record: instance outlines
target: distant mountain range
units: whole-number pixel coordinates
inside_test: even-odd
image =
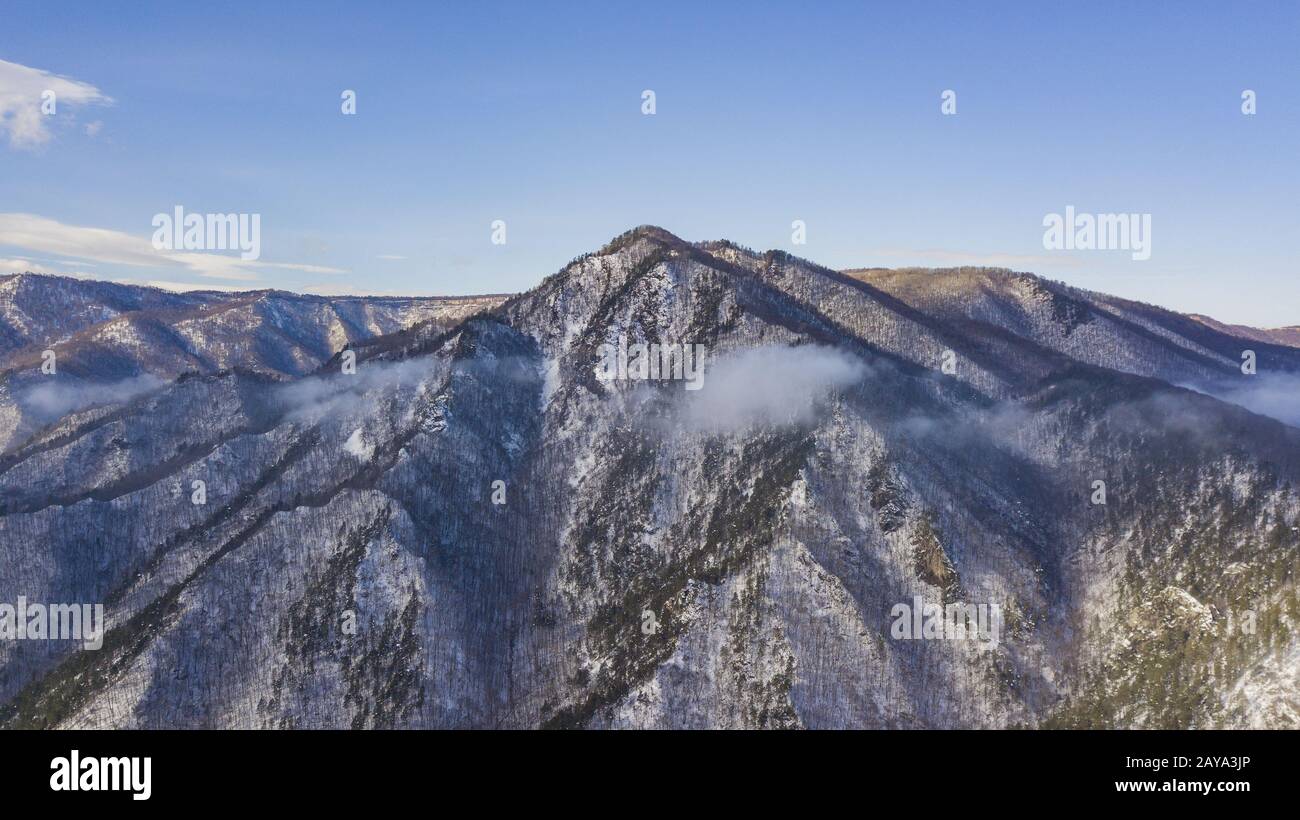
[[[1231,335],[1258,341],[1268,342],[1295,347],[1300,347],[1300,326],[1291,326],[1269,329],[1261,329],[1240,325],[1227,324],[1217,321],[1210,317],[1198,314],[1190,314],[1190,318],[1200,322],[1214,329]]]
[[[725,241],[689,243],[659,228],[639,227],[584,255],[525,294],[444,299],[325,298],[273,292],[187,294],[30,274],[0,278],[0,602],[103,603],[109,628],[98,651],[68,641],[0,640],[0,725],[11,727],[810,727],[1300,727],[1300,357],[1295,330],[1242,329],[995,268],[833,271],[779,251],[756,252]],[[708,351],[698,391],[670,367],[683,344]],[[940,621],[979,610],[981,629],[958,632]]]
[[[44,350],[56,350],[55,369],[76,384],[104,385],[135,377],[151,377],[169,381],[187,373],[208,375],[233,368],[278,378],[302,376],[312,372],[343,347],[425,324],[442,329],[468,316],[501,304],[505,296],[417,298],[357,297],[322,297],[267,290],[232,293],[205,291],[176,293],[155,288],[32,274],[0,275],[0,380],[0,445],[48,418],[31,412],[24,423],[22,409],[13,401],[13,391],[38,383]]]

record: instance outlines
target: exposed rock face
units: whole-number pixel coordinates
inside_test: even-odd
[[[0,601],[105,602],[110,628],[98,652],[63,641],[0,641],[0,722],[8,726],[193,727],[846,727],[1294,725],[1300,712],[1296,631],[1300,430],[1173,384],[1240,379],[1237,338],[1194,321],[1012,273],[954,272],[913,279],[840,274],[778,252],[758,254],[725,242],[691,245],[657,228],[640,228],[476,319],[419,325],[353,344],[356,374],[318,345],[319,369],[211,367],[119,401],[74,411],[55,424],[16,437],[0,458]],[[681,380],[601,380],[601,352],[620,343],[705,344],[710,356],[700,391]],[[896,608],[916,601],[997,606],[1003,617],[997,642],[895,637]],[[1277,347],[1269,366],[1300,372],[1300,351]],[[195,481],[204,481],[207,503],[193,504]]]

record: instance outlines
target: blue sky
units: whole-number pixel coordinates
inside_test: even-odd
[[[3,1],[0,18],[0,260],[37,269],[195,286],[434,294],[519,291],[635,224],[656,223],[691,241],[724,237],[759,249],[782,248],[832,267],[998,264],[1149,302],[1256,325],[1300,324],[1300,3],[1160,3],[474,4],[386,3],[111,4]],[[260,213],[263,264],[236,267],[136,252],[152,236],[151,218],[178,205],[193,213]],[[1127,251],[1047,251],[1042,218],[1069,205],[1085,213],[1151,213],[1152,258],[1135,262]],[[74,84],[57,113],[20,133],[17,118],[43,74]],[[342,90],[357,91],[357,115],[340,113]],[[1242,90],[1256,91],[1258,114],[1241,114]],[[807,245],[791,245],[791,221],[807,224]],[[939,111],[945,88],[957,93],[956,116]],[[507,244],[491,244],[491,222],[506,221]],[[656,114],[640,113],[644,88],[656,91]]]

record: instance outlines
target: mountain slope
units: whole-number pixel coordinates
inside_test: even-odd
[[[1297,715],[1295,578],[1300,512],[1300,430],[1169,383],[1189,373],[1227,375],[1233,366],[1216,337],[1171,339],[1170,320],[1085,302],[1110,346],[1145,345],[1138,357],[1083,355],[1045,324],[1032,294],[1010,306],[1002,278],[984,308],[961,308],[962,297],[837,273],[778,252],[755,253],[726,242],[691,244],[654,227],[631,231],[486,314],[452,325],[425,324],[357,343],[354,376],[335,354],[313,375],[288,380],[240,369],[187,376],[113,406],[76,410],[0,457],[0,601],[105,601],[112,630],[97,653],[58,643],[0,642],[0,719],[6,726],[241,727],[692,727],[1231,726],[1289,722]],[[894,611],[914,601],[999,606],[1006,620],[995,641],[900,639]],[[603,344],[703,344],[709,351],[703,381],[598,378]],[[1161,365],[1146,373],[1119,366],[1157,352]],[[193,504],[194,481],[204,481],[207,503]]]
[[[185,373],[210,374],[234,368],[286,378],[307,375],[344,347],[426,323],[442,328],[499,304],[503,297],[405,298],[320,297],[272,291],[256,291],[234,294],[206,292],[175,294],[159,289],[22,273],[0,279],[0,441],[2,451],[50,420],[57,410],[88,405],[92,400],[113,397],[109,385],[136,378],[143,390],[154,379],[169,381]],[[58,371],[53,378],[41,370],[51,350]]]
[[[1255,341],[1260,341],[1300,348],[1300,327],[1292,326],[1287,327],[1263,329],[1240,325],[1222,323],[1210,317],[1198,314],[1190,314],[1191,318],[1221,332]]]
[[[917,309],[950,322],[967,319],[996,325],[1078,360],[1126,372],[1155,377],[1174,384],[1216,385],[1239,377],[1243,350],[1256,351],[1261,371],[1300,372],[1300,351],[1263,331],[1256,331],[1249,337],[1229,331],[1229,327],[1148,305],[1075,288],[1028,274],[988,268],[938,269],[860,269],[844,273],[878,288]]]

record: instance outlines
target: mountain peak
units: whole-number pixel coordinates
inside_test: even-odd
[[[939,276],[894,272],[857,279],[776,250],[758,253],[723,240],[689,243],[658,226],[639,225],[508,302],[306,298],[284,293],[182,294],[72,280],[0,301],[0,478],[0,565],[31,568],[0,575],[0,601],[27,594],[31,576],[44,600],[107,600],[114,617],[100,654],[24,645],[0,657],[0,726],[446,726],[1212,726],[1249,724],[1254,710],[1293,715],[1287,696],[1237,703],[1197,688],[1165,697],[1166,669],[1189,681],[1268,682],[1253,666],[1289,637],[1277,607],[1261,614],[1259,644],[1186,643],[1185,617],[1247,603],[1290,600],[1300,497],[1300,431],[1173,384],[1239,381],[1240,341],[1173,313],[1057,285],[953,269]],[[1008,615],[981,644],[894,634],[895,609],[917,603],[997,607]],[[631,346],[681,352],[679,378],[667,357],[611,376],[596,364]],[[1300,352],[1274,348],[1261,358],[1271,369],[1300,368]],[[211,612],[257,611],[260,629],[235,629]],[[334,615],[346,609],[358,618],[355,639],[333,630]],[[58,350],[58,377],[39,373],[45,344]],[[1179,537],[1189,520],[1211,524],[1214,537]],[[1086,503],[1100,480],[1110,486],[1110,507]],[[342,348],[358,351],[353,372],[340,365]]]
[[[630,229],[615,237],[608,242],[598,251],[602,255],[616,252],[638,241],[649,241],[668,246],[679,247],[689,244],[679,237],[663,228],[654,225],[644,224]]]

